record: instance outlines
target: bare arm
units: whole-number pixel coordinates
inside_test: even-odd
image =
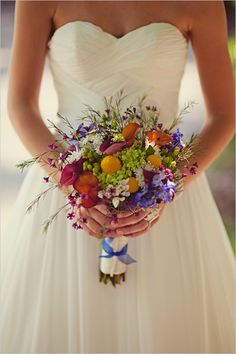
[[[191,163],[197,160],[199,167],[196,175],[189,175],[184,181],[184,187],[190,185],[194,179],[212,163],[223,150],[234,135],[234,117],[235,113],[234,109],[235,105],[234,98],[234,81],[233,70],[228,51],[227,42],[227,26],[225,12],[223,2],[217,1],[200,2],[191,2],[190,8],[192,13],[194,14],[191,29],[191,41],[198,69],[207,112],[206,123],[199,136],[199,146],[196,150],[200,148],[202,152],[196,157],[189,159]],[[133,225],[118,228],[115,232],[128,233],[133,232]],[[135,226],[138,231],[134,232],[133,236],[138,236],[143,234],[143,220]],[[159,217],[152,222],[152,227],[159,219]]]
[[[54,142],[55,138],[45,125],[40,114],[38,102],[40,87],[47,49],[47,43],[50,35],[54,10],[52,2],[24,1],[17,1],[16,4],[14,30],[10,67],[9,87],[7,99],[8,111],[11,122],[22,142],[32,156],[38,156],[48,150],[48,145]],[[48,174],[55,171],[48,164],[44,164],[43,167]],[[45,154],[45,162],[47,156]]]
[[[194,14],[191,29],[191,41],[195,58],[199,73],[200,80],[206,108],[206,123],[200,134],[200,139],[199,146],[202,152],[197,158],[193,158],[192,161],[198,161],[199,165],[198,174],[188,177],[185,181],[185,186],[189,184],[216,159],[230,141],[234,134],[235,127],[234,122],[235,111],[234,90],[234,83],[233,68],[230,59],[227,42],[227,25],[225,11],[223,1],[204,2],[191,3]]]

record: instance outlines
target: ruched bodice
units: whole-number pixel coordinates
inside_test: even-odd
[[[187,54],[187,40],[177,27],[169,23],[162,22],[149,24],[138,28],[118,38],[92,23],[78,20],[64,25],[57,29],[48,43],[48,59],[58,97],[58,111],[72,120],[84,113],[85,108],[84,104],[89,104],[98,109],[104,109],[103,95],[109,97],[122,88],[128,96],[123,102],[124,105],[134,103],[137,97],[141,97],[144,93],[149,94],[146,102],[155,103],[160,107],[160,117],[163,122],[170,122],[176,114],[178,109],[178,98],[180,85],[185,66]]]

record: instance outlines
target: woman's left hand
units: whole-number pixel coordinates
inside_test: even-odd
[[[135,215],[128,216],[126,217],[118,218],[117,222],[111,227],[109,232],[109,236],[114,237],[125,235],[125,236],[136,237],[142,235],[146,232],[158,221],[160,217],[163,212],[165,205],[165,203],[161,203],[159,213],[156,218],[152,219],[151,221],[145,220],[146,216],[153,211],[154,207],[150,207],[145,211],[141,210]]]

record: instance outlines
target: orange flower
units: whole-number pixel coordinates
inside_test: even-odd
[[[122,133],[123,136],[126,142],[126,146],[131,146],[133,143],[137,134],[138,130],[140,127],[141,126],[137,123],[129,123],[123,128]]]
[[[165,145],[171,142],[172,140],[172,136],[168,134],[161,131],[153,130],[154,131],[149,131],[145,132],[145,134],[150,142],[154,142],[156,145],[160,146]]]
[[[80,193],[81,193],[82,197],[82,199],[81,203],[85,208],[89,208],[94,206],[97,204],[98,196],[98,190],[99,182],[97,178],[93,173],[88,171],[80,175],[73,185],[74,189]]]

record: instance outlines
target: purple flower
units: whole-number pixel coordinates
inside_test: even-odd
[[[49,145],[48,146],[51,151],[55,151],[56,150],[58,146],[54,143],[53,143]]]
[[[130,199],[131,203],[132,203],[137,206],[146,207],[152,205],[153,201],[151,200],[151,196],[149,196],[149,192],[150,192],[147,184],[145,184],[143,188],[138,192],[132,195]]]
[[[76,229],[76,230],[81,229],[83,229],[81,225],[77,222],[76,222],[72,224],[72,227]]]
[[[112,187],[109,187],[107,191],[111,194],[115,193],[116,191],[116,189],[115,188],[111,186]]]
[[[75,213],[74,212],[70,212],[67,214],[67,218],[71,220],[75,217]]]
[[[62,138],[63,136],[63,140],[65,140],[69,139],[69,138],[66,133],[63,133]]]
[[[56,167],[55,160],[51,158],[47,158],[47,160],[50,166],[52,167]]]
[[[70,151],[66,151],[64,152],[59,154],[59,160],[63,161],[72,153]]]
[[[147,169],[143,169],[143,174],[145,182],[146,183],[149,185],[151,185],[153,178],[156,173],[157,172],[146,170]]]
[[[49,177],[43,177],[44,180],[47,184],[49,181]]]
[[[193,175],[197,173],[197,170],[195,166],[192,166],[189,170],[190,174]]]
[[[164,180],[164,183],[166,178],[166,177],[164,173],[162,171],[161,173],[157,173],[153,176],[152,185],[156,188],[162,185]]]
[[[76,135],[78,138],[82,138],[87,136],[88,132],[92,131],[93,129],[94,131],[95,126],[92,122],[89,126],[84,126],[84,123],[81,123],[78,127],[76,131]]]
[[[157,194],[156,196],[161,199],[165,202],[171,202],[173,198],[176,193],[176,186],[174,182],[168,181],[167,182],[167,183],[161,187],[161,189]]]
[[[67,199],[68,199],[69,204],[73,207],[76,205],[76,197],[71,195],[69,195]]]
[[[175,132],[172,134],[173,142],[175,145],[181,144],[181,139],[183,136],[183,134],[179,131],[178,127]]]
[[[180,149],[184,146],[183,145],[181,138],[183,137],[183,135],[179,130],[179,128],[178,130],[177,128],[175,132],[171,134],[172,138],[173,139],[171,143],[167,144],[166,144],[164,148],[167,148],[169,152],[173,152],[176,147],[179,147]]]
[[[72,144],[68,150],[72,152],[76,151],[77,149],[76,150],[76,145]]]
[[[107,137],[101,144],[99,148],[99,149],[102,153],[110,146],[112,142],[112,138],[111,137]]]
[[[76,131],[78,135],[77,134],[78,138],[81,137],[85,137],[87,134],[87,130],[85,128],[83,123],[81,123],[78,127]]]

